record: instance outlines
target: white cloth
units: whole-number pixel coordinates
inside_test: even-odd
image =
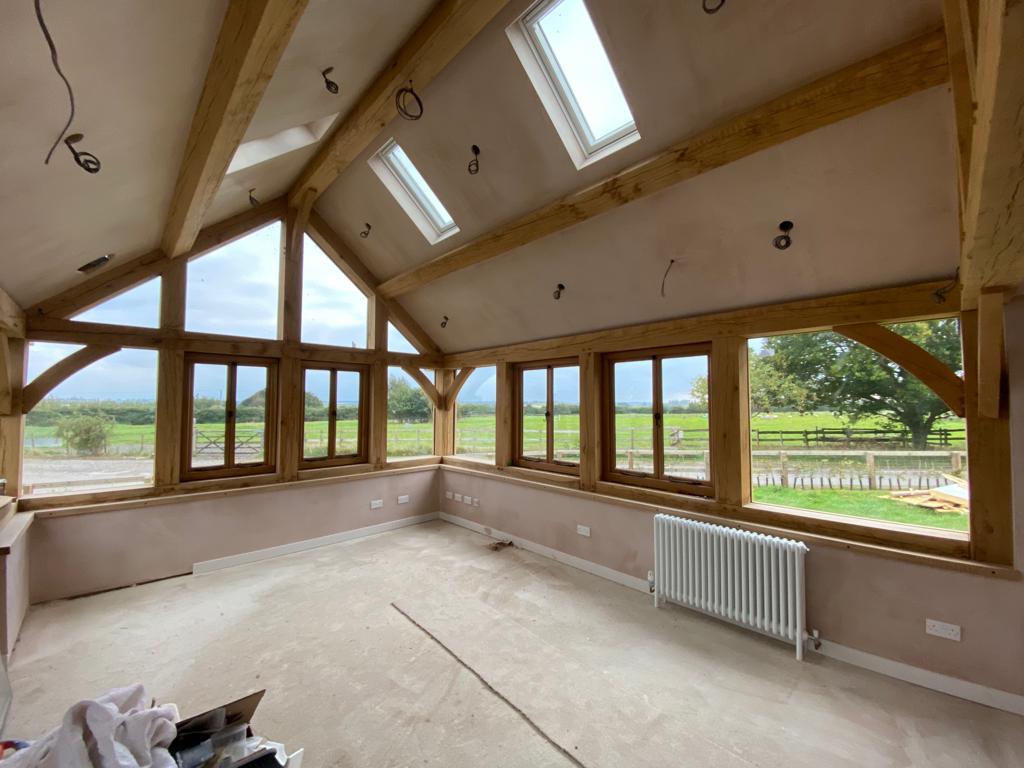
[[[142,684],[112,690],[93,700],[83,700],[72,706],[65,714],[61,725],[21,751],[0,762],[3,768],[175,768],[175,761],[166,750],[176,735],[177,709],[173,704],[148,708]]]

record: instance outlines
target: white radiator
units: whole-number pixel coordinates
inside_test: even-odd
[[[664,599],[795,644],[797,660],[802,660],[805,629],[804,560],[808,548],[801,542],[666,515],[655,515],[654,537],[655,551],[654,594],[655,607]]]

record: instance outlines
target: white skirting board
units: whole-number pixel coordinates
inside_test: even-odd
[[[806,650],[910,683],[1015,714],[1024,715],[1024,696],[1002,691],[854,649],[822,639],[820,649],[815,649],[813,643],[807,641]],[[510,540],[518,547],[644,593],[649,595],[649,586],[646,580],[556,550],[442,511],[438,516],[444,521],[496,539]]]
[[[435,512],[386,522],[375,525],[341,532],[311,539],[303,540],[264,549],[247,552],[201,562],[194,564],[192,574],[198,575],[236,566],[259,561],[378,534],[438,519],[439,515]]]

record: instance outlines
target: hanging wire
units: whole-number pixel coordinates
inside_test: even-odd
[[[474,157],[469,161],[467,170],[470,175],[475,175],[479,173],[479,162],[480,148],[475,144],[471,146],[471,151]]]
[[[713,4],[707,0],[702,0],[702,6],[705,13],[711,15],[717,13],[725,5],[725,0],[718,0],[717,4]]]
[[[260,205],[260,201],[254,195],[256,188],[254,187],[249,189],[248,194],[248,199],[251,206],[256,207]]]
[[[326,90],[333,95],[337,95],[339,92],[339,84],[327,76],[333,72],[334,67],[332,66],[325,69],[321,72],[324,82]]]
[[[933,294],[933,298],[936,304],[941,304],[946,302],[947,296],[956,286],[959,280],[959,267],[958,267],[954,276],[950,282],[936,290]]]
[[[671,259],[664,273],[661,285],[660,293],[662,298],[666,297],[665,296],[665,288],[668,275],[671,269],[675,262],[675,259]]]
[[[407,120],[413,121],[418,120],[423,116],[424,109],[422,100],[416,93],[412,86],[411,79],[408,86],[400,89],[396,92],[395,101],[396,110],[401,117]],[[415,109],[412,109],[413,105],[415,105]]]
[[[60,67],[56,46],[43,17],[41,7],[41,0],[34,0],[36,18],[50,50],[53,67],[65,85],[67,90],[70,104],[70,113],[66,122],[47,154],[44,164],[48,164],[53,153],[70,127],[75,115],[75,100],[72,86]]]
[[[358,234],[362,239],[366,239],[369,237],[372,227],[370,223],[365,223],[365,229]]]

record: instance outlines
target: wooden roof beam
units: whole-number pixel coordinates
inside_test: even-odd
[[[986,289],[1015,289],[1024,279],[1024,168],[1024,12],[1024,3],[990,0],[981,4],[979,10],[976,83],[977,105],[971,141],[970,167],[963,224],[964,237],[960,269],[965,310],[977,307],[979,295]]]
[[[161,243],[162,250],[171,258],[187,253],[192,247],[233,156],[245,134],[282,55],[309,0],[231,0],[223,21],[200,98],[192,122]]]
[[[441,0],[380,73],[298,177],[288,196],[294,206],[303,191],[312,188],[320,195],[397,115],[395,97],[398,90],[410,82],[421,93],[445,67],[507,4],[509,0]]]
[[[941,28],[822,78],[684,140],[648,160],[515,219],[466,244],[384,282],[379,289],[389,299],[407,293],[454,272],[485,261],[706,172],[849,117],[948,81],[946,39]]]

